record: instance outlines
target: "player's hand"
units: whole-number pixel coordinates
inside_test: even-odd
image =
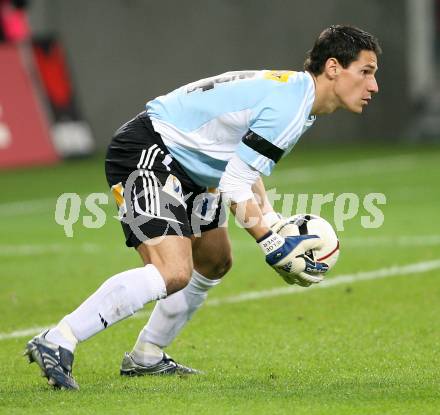
[[[283,236],[295,236],[299,234],[297,226],[290,222],[290,218],[285,218],[279,213],[272,211],[273,212],[266,213],[263,217],[265,223],[274,233],[279,233],[280,229],[283,229]]]
[[[266,262],[273,267],[282,278],[289,284],[296,284],[307,287],[313,284],[320,283],[323,279],[322,275],[328,270],[328,266],[323,263],[316,262],[307,256],[306,252],[313,249],[319,248],[322,243],[321,239],[316,235],[307,235],[283,237],[280,235],[271,231],[262,238],[257,241],[266,256]]]

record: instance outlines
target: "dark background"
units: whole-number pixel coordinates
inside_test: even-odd
[[[122,123],[142,110],[146,101],[186,83],[230,70],[251,69],[302,69],[305,54],[321,30],[330,25],[339,23],[356,25],[376,35],[380,40],[384,53],[379,59],[379,71],[377,75],[380,93],[361,116],[341,112],[329,117],[321,117],[307,135],[307,140],[394,140],[408,138],[415,118],[415,104],[410,95],[408,69],[408,10],[404,1],[356,0],[310,1],[306,2],[282,0],[261,1],[205,0],[182,1],[172,0],[155,1],[139,0],[63,0],[53,1],[37,0],[32,3],[31,18],[35,30],[57,32],[66,49],[81,107],[92,128],[99,147],[105,146],[114,130]]]

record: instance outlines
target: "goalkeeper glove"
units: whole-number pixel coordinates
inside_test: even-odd
[[[320,238],[316,235],[289,236],[285,237],[271,231],[257,241],[266,256],[266,262],[275,269],[280,276],[289,284],[297,284],[301,286],[307,287],[314,283],[320,283],[323,279],[321,275],[328,270],[327,264],[316,262],[306,255],[307,251],[318,248],[322,242]]]
[[[297,226],[291,222],[290,223],[290,218],[286,218],[276,212],[272,211],[264,214],[263,218],[265,223],[274,233],[279,233],[282,228],[282,236],[295,236],[299,235],[299,231]]]

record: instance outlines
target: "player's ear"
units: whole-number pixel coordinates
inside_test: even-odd
[[[325,69],[324,69],[326,74],[329,79],[334,79],[339,75],[340,71],[340,65],[337,59],[330,57],[332,58],[328,58],[325,64]]]

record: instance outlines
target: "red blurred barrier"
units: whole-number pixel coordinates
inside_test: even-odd
[[[51,132],[53,142],[58,153],[62,157],[86,156],[92,153],[94,149],[94,141],[89,124],[83,117],[77,102],[68,64],[63,47],[58,38],[52,33],[32,38],[32,48],[35,65],[45,93],[45,100],[52,124]]]
[[[0,46],[0,167],[11,167],[28,165],[53,163],[59,159],[51,141],[48,122],[38,100],[28,72],[24,63],[18,46],[7,44]]]

